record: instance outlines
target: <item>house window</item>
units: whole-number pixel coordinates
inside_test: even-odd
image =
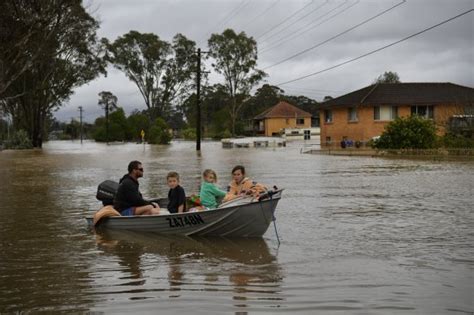
[[[325,123],[331,123],[333,120],[332,111],[330,110],[324,110],[324,119]]]
[[[297,118],[296,121],[297,125],[304,125],[305,121],[304,118]]]
[[[331,138],[330,136],[326,136],[326,144],[329,145],[332,143]]]
[[[411,106],[411,115],[417,115],[421,117],[429,119],[433,119],[434,117],[434,107],[432,106],[428,106],[424,105],[422,106]]]
[[[397,118],[398,116],[398,107],[396,106],[374,106],[374,120],[393,120]]]
[[[357,109],[354,107],[350,107],[352,108],[348,108],[348,120],[351,121],[356,121],[358,120],[357,113]]]

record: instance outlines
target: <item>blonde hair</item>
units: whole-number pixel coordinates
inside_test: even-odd
[[[179,182],[179,174],[176,172],[172,171],[168,173],[166,179],[168,180],[170,178],[176,178]]]
[[[214,178],[217,183],[217,175],[215,171],[211,169],[206,169],[203,173],[203,177],[207,177],[209,175],[214,175]]]

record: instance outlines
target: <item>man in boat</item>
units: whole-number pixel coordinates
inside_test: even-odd
[[[144,170],[141,162],[135,160],[130,162],[128,166],[128,174],[125,174],[120,181],[119,187],[114,199],[114,208],[121,213],[122,216],[147,215],[159,214],[160,212],[159,206],[155,203],[144,200],[139,190],[138,178],[143,177]]]
[[[239,196],[248,195],[258,198],[260,193],[267,191],[267,188],[263,185],[253,181],[245,176],[245,167],[241,165],[236,165],[232,170],[232,180],[229,184],[227,190],[227,194],[224,199],[223,202],[229,201]]]

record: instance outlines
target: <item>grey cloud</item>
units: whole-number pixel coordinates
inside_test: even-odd
[[[474,14],[471,13],[447,24],[368,57],[313,77],[282,86],[289,93],[300,94],[320,100],[326,95],[340,95],[372,83],[374,79],[385,71],[397,71],[404,82],[416,82],[447,81],[468,86],[474,86],[474,75],[473,64],[474,48],[473,28]],[[242,2],[235,0],[209,0],[151,1],[105,0],[92,2],[91,8],[102,22],[99,35],[111,40],[131,30],[156,33],[160,38],[170,41],[175,34],[180,33],[197,42],[201,48],[206,49],[206,42],[212,32],[220,32],[227,27],[232,27],[239,32],[244,30],[248,35],[257,37],[310,2],[282,0],[257,21],[253,19],[275,1],[250,1],[227,23],[220,22]],[[402,5],[382,16],[314,50],[268,70],[267,82],[273,84],[286,81],[327,68],[388,44],[472,8],[474,3],[470,0],[409,0]],[[280,34],[264,43],[265,36],[257,39],[260,52],[258,64],[261,68],[275,63],[291,55],[329,38],[401,1],[381,0],[362,0],[352,8],[301,36],[265,52],[265,46],[292,32],[343,2],[342,0],[332,0],[318,11],[288,28],[281,27],[274,30]],[[101,113],[97,105],[98,93],[103,90],[110,90],[119,97],[119,101],[128,112],[135,108],[144,109],[144,104],[135,85],[115,69],[111,71],[106,79],[102,77],[79,89],[56,115],[60,119],[69,119],[73,115],[78,116],[77,106],[83,105],[88,113]],[[301,16],[326,1],[318,0],[297,16]],[[222,82],[222,77],[216,74],[210,74],[210,83]],[[357,1],[349,0],[346,6]],[[325,94],[323,90],[336,91]]]

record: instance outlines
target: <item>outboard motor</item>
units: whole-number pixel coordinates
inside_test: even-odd
[[[102,202],[104,206],[111,205],[113,205],[113,201],[118,189],[119,185],[120,184],[116,182],[111,180],[107,180],[99,184],[97,191],[96,198]]]

